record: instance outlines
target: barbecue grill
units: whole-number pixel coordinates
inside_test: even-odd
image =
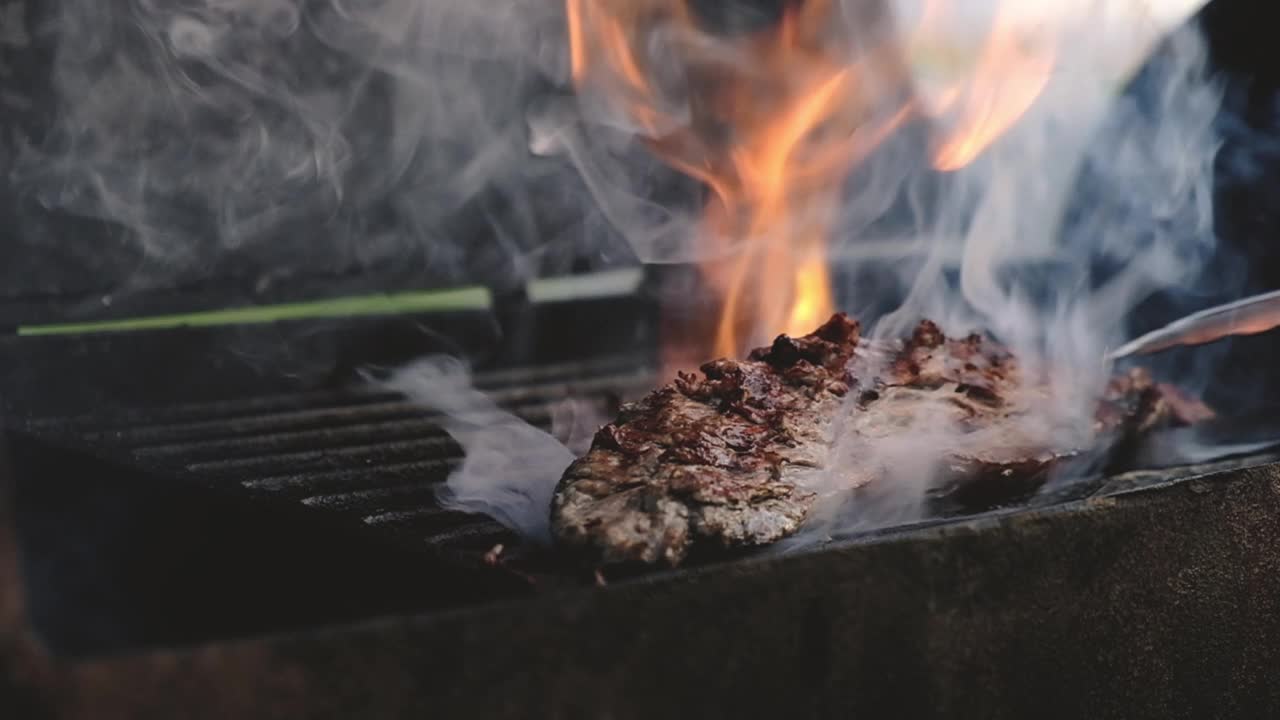
[[[570,397],[606,413],[655,382],[660,326],[651,273],[595,267],[562,278],[450,290],[433,300],[339,300],[352,294],[406,293],[434,280],[377,264],[309,266],[303,257],[294,276],[263,287],[238,267],[219,267],[215,277],[109,297],[100,290],[121,278],[53,258],[50,271],[31,276],[37,239],[7,238],[14,280],[0,314],[0,371],[5,433],[0,475],[0,705],[13,717],[568,717],[945,715],[1096,717],[1270,715],[1280,711],[1280,522],[1280,456],[1264,455],[1120,475],[1053,504],[1001,509],[843,538],[804,552],[762,554],[597,585],[595,578],[522,545],[507,529],[485,517],[440,509],[434,493],[463,455],[429,412],[367,381],[369,376],[426,353],[471,357],[477,385],[525,421],[547,428],[558,403]],[[1254,71],[1267,42],[1242,4],[1218,1],[1203,14],[1221,70],[1268,99],[1275,79]],[[1236,189],[1223,232],[1255,258],[1254,285],[1274,284],[1249,209],[1266,201]],[[80,221],[41,219],[44,240],[86,231]],[[274,306],[263,314],[210,318],[189,312],[248,305]],[[1266,337],[1238,342],[1240,357],[1268,357]],[[0,209],[18,218],[33,213],[22,198],[4,197]],[[330,302],[298,319],[298,302],[319,297]],[[19,80],[38,88],[40,72],[28,61]],[[149,322],[110,325],[143,314]]]

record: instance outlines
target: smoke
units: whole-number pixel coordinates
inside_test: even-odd
[[[473,387],[470,371],[464,362],[452,356],[429,356],[403,366],[380,384],[439,414],[438,423],[462,446],[465,456],[461,466],[455,470],[437,496],[442,508],[486,514],[526,537],[541,542],[550,541],[548,527],[551,498],[559,478],[574,458],[586,452],[597,429],[608,420],[600,403],[568,396],[550,406],[550,431],[543,430],[499,406],[483,392]]]
[[[841,236],[849,239],[839,255],[865,274],[891,275],[906,290],[904,301],[872,325],[874,338],[900,338],[921,317],[933,318],[951,334],[985,331],[1016,352],[1028,383],[1046,383],[1047,394],[1028,406],[1017,428],[1027,446],[1057,449],[1090,447],[1095,402],[1114,370],[1101,358],[1130,337],[1133,310],[1159,292],[1188,298],[1200,292],[1202,273],[1215,250],[1212,197],[1221,91],[1208,73],[1205,40],[1193,26],[1170,36],[1126,94],[1117,96],[1114,80],[1100,63],[1115,35],[1093,26],[1085,15],[1065,17],[1055,26],[1056,68],[1034,106],[974,162],[940,178],[918,159],[903,170],[901,149],[863,165],[854,172],[875,196],[873,210],[846,212]],[[922,517],[904,517],[902,507],[922,512],[939,474],[919,467],[957,450],[998,446],[1008,438],[984,438],[939,426],[927,410],[904,429],[917,453],[908,466],[897,463],[899,447],[862,447],[861,456],[888,469],[880,498],[841,506],[840,529],[882,526]],[[882,245],[899,245],[920,251],[917,257],[888,261],[863,249],[858,240],[870,234]],[[1058,489],[1099,468],[1074,462],[1049,484]],[[1199,392],[1206,367],[1192,366],[1169,380]],[[886,196],[924,197],[928,202],[899,204],[892,219],[876,213]],[[882,298],[864,298],[870,317]],[[1212,454],[1202,447],[1189,455],[1202,460]]]
[[[574,397],[566,397],[556,402],[551,409],[551,435],[575,456],[581,456],[587,452],[597,431],[612,419],[604,413],[600,403],[590,403]]]
[[[423,275],[427,282],[508,285],[542,271],[565,270],[573,261],[628,262],[631,255],[580,190],[578,175],[562,161],[532,155],[525,113],[535,98],[546,98],[567,80],[562,13],[554,2],[510,0],[264,0],[62,0],[26,7],[34,48],[23,61],[47,72],[27,99],[40,107],[16,138],[10,186],[28,210],[16,235],[34,236],[52,216],[92,219],[104,227],[77,240],[82,246],[42,250],[49,263],[63,253],[102,258],[122,253],[138,258],[121,282],[132,289],[250,271],[261,284],[288,274],[382,266]],[[25,10],[20,2],[5,9],[21,21]]]
[[[875,342],[903,338],[921,317],[932,318],[954,337],[981,330],[1016,353],[1028,392],[1013,399],[1018,420],[973,433],[949,416],[947,398],[922,394],[900,404],[890,432],[855,425],[876,420],[850,407],[848,422],[837,422],[832,466],[812,480],[823,499],[810,522],[806,538],[909,522],[923,517],[949,457],[1005,447],[1067,452],[1092,447],[1095,403],[1114,370],[1102,358],[1131,335],[1132,311],[1156,295],[1203,295],[1202,274],[1214,251],[1212,192],[1222,92],[1208,73],[1205,41],[1193,26],[1167,37],[1143,72],[1120,94],[1127,53],[1152,45],[1156,31],[1133,15],[1100,12],[1115,5],[1102,3],[1049,13],[1028,41],[1042,45],[1024,52],[1031,67],[985,68],[980,58],[943,85],[960,100],[948,105],[930,97],[929,75],[917,71],[914,87],[918,117],[866,155],[849,173],[836,214],[832,253],[840,261],[842,307],[864,319]],[[537,155],[566,157],[581,175],[595,205],[646,263],[704,260],[736,249],[700,235],[695,204],[666,201],[651,183],[660,174],[653,155],[640,152],[696,123],[694,80],[670,67],[672,35],[659,23],[653,26],[644,63],[655,72],[654,117],[645,122],[607,93],[555,98],[531,106],[529,145]],[[940,173],[937,168],[939,143],[974,119],[962,111],[985,107],[988,122],[1000,113],[999,101],[1034,79],[1036,96],[1010,127],[967,163]],[[958,17],[932,20],[948,33],[973,32],[980,45],[998,21],[957,2]],[[698,48],[729,62],[750,63],[728,42],[707,33]],[[884,44],[857,23],[841,29],[861,39],[851,51],[874,53]],[[849,498],[848,466],[867,467],[878,479]],[[1086,460],[1069,464],[1050,485],[1057,488],[1098,469]],[[1197,365],[1171,380],[1196,390],[1205,370]],[[920,3],[897,3],[898,23],[912,27]],[[880,117],[904,99],[886,85]],[[1053,70],[1043,78],[1022,77],[1048,58]],[[506,492],[508,476],[489,475],[495,491]],[[441,390],[422,385],[414,396],[426,401]],[[839,18],[850,23],[864,15],[849,7]],[[1212,452],[1199,446],[1187,457],[1208,458]]]
[[[584,256],[595,262],[677,263],[729,255],[741,248],[702,235],[704,195],[695,164],[673,169],[655,149],[705,141],[709,130],[698,127],[701,76],[679,65],[683,47],[728,68],[752,62],[729,37],[767,20],[717,9],[721,29],[695,35],[655,22],[641,44],[661,117],[644,123],[596,92],[571,93],[563,6],[540,0],[59,0],[33,34],[54,47],[48,126],[19,139],[11,186],[42,209],[105,222],[144,258],[128,281],[143,284],[247,265],[269,280],[275,274],[393,263],[442,281],[510,284]],[[992,119],[1007,85],[1027,82],[1017,68],[979,77],[982,61],[965,65],[953,106],[944,102],[916,57],[930,39],[909,38],[925,4],[903,0],[868,24],[866,2],[841,1],[829,32],[847,34],[851,63],[887,72],[866,77],[875,94],[865,116],[886,119],[909,106],[913,120],[858,158],[832,211],[832,253],[841,263],[841,308],[862,317],[876,339],[901,337],[921,316],[934,319],[953,335],[985,330],[1018,354],[1027,377],[1047,381],[1051,401],[1028,405],[1025,439],[1050,448],[1088,442],[1094,402],[1112,371],[1101,358],[1131,335],[1130,312],[1155,294],[1203,296],[1202,271],[1215,248],[1211,195],[1221,93],[1207,72],[1205,42],[1194,27],[1173,35],[1123,96],[1116,49],[1148,48],[1154,30],[1131,15],[1105,13],[1090,2],[1030,19],[1033,60],[1052,59],[1051,71],[1018,121],[966,165],[940,173],[934,160],[947,135],[975,117]],[[448,481],[447,505],[486,512],[531,537],[545,538],[550,492],[593,424],[578,417],[559,438],[527,425],[470,388],[463,365],[436,358],[404,370],[391,384],[434,410],[468,452],[465,466]],[[863,528],[919,517],[945,451],[993,439],[960,435],[925,404],[898,434],[836,453],[893,469],[871,500],[832,513],[834,523]],[[959,0],[956,15],[932,26],[982,39],[996,21]],[[1195,385],[1205,369],[1195,364],[1172,381]],[[904,37],[905,59],[882,53]],[[914,77],[891,76],[901,59]],[[635,13],[661,3],[636,0]]]
[[[1062,27],[1058,67],[1036,104],[1007,134],[973,163],[949,175],[931,203],[898,222],[906,228],[898,236],[909,243],[926,237],[927,256],[922,264],[896,263],[911,289],[904,304],[877,327],[880,334],[899,335],[917,318],[926,314],[950,329],[985,328],[1026,357],[1058,357],[1064,366],[1086,368],[1098,381],[1104,374],[1097,359],[1106,347],[1126,338],[1125,312],[1156,290],[1177,285],[1195,276],[1214,247],[1211,198],[1213,159],[1218,145],[1212,128],[1221,95],[1206,73],[1204,40],[1193,29],[1176,34],[1131,93],[1116,97],[1113,79],[1087,61],[1102,50],[1088,40],[1087,28]],[[909,195],[936,181],[925,167],[900,182]],[[856,259],[862,228],[846,226],[844,236],[853,238],[842,255]],[[874,167],[862,167],[859,175],[899,179]]]
[[[703,199],[696,180],[668,166],[652,149],[665,131],[694,121],[700,81],[679,66],[678,44],[697,43],[700,53],[726,63],[749,61],[733,43],[710,31],[693,38],[657,23],[643,44],[667,125],[645,128],[594,93],[570,94],[564,11],[558,2],[426,0],[129,0],[123,3],[61,0],[38,12],[34,35],[54,48],[47,124],[19,143],[11,186],[43,209],[99,220],[123,232],[123,241],[142,254],[134,284],[200,276],[213,266],[260,271],[262,282],[318,264],[326,271],[383,264],[411,267],[437,282],[512,283],[585,257],[596,262],[683,262],[735,251],[698,235]],[[1042,288],[1008,288],[1007,270],[1042,266],[1060,254],[1055,235],[1066,191],[1088,156],[1120,160],[1101,184],[1162,184],[1181,174],[1184,187],[1123,187],[1137,208],[1183,207],[1142,203],[1156,193],[1181,203],[1199,168],[1183,146],[1161,156],[1193,129],[1191,121],[1150,134],[1151,118],[1204,115],[1212,93],[1180,94],[1178,72],[1194,73],[1203,50],[1174,51],[1152,100],[1169,107],[1131,108],[1134,118],[1117,118],[1095,145],[1095,120],[1115,97],[1114,48],[1148,44],[1138,31],[1105,32],[1087,7],[1056,22],[1057,72],[1033,113],[976,164],[940,180],[913,137],[886,143],[853,173],[837,223],[837,252],[857,258],[866,246],[914,248],[916,262],[866,263],[891,270],[912,293],[898,318],[942,304],[924,290],[957,269],[970,324],[1035,323],[1015,294],[1072,292],[1081,279],[1057,280]],[[1189,245],[1158,242],[1137,250],[1122,241],[1133,217],[1095,238],[1084,227],[1073,233],[1100,259],[1130,260],[1140,251],[1150,278],[1124,274],[1105,289],[1125,301],[1155,282],[1175,282]],[[889,23],[847,3],[835,14],[839,30],[853,38],[853,52],[877,53]],[[746,2],[714,10],[719,33],[760,21],[758,7]],[[981,38],[990,14],[962,8],[946,27]],[[920,2],[892,2],[900,29],[916,25]],[[104,236],[83,254],[116,252]]]
[[[467,367],[456,358],[438,356],[425,358],[401,369],[385,382],[386,387],[401,393],[440,415],[440,424],[462,447],[465,453],[463,464],[449,476],[447,486],[437,495],[442,507],[488,515],[530,539],[549,541],[548,525],[551,499],[556,483],[575,456],[557,437],[500,408],[483,393],[473,388]]]

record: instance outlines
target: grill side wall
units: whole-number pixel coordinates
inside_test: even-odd
[[[68,666],[55,692],[62,717],[165,716],[180,707],[192,717],[453,717],[754,717],[776,712],[788,717],[877,715],[988,717],[1276,716],[1280,705],[1280,467],[1267,467],[1193,479],[1053,510],[934,528],[870,542],[850,543],[803,555],[761,559],[536,600],[416,619],[386,619],[361,626]]]

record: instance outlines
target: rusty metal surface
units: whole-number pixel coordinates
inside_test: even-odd
[[[428,616],[387,618],[360,625],[57,665],[38,689],[53,717],[377,717],[754,717],[772,711],[788,717],[860,715],[991,717],[1264,717],[1280,711],[1280,469],[1270,466],[1199,476],[1047,510],[991,517],[847,542],[793,557],[766,557],[523,601]]]

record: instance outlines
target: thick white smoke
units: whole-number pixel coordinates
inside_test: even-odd
[[[550,500],[557,481],[573,459],[587,451],[596,430],[607,421],[600,405],[567,395],[552,406],[549,431],[544,431],[500,407],[472,385],[470,371],[462,361],[450,356],[426,357],[396,371],[383,385],[416,401],[438,414],[441,426],[461,445],[466,455],[461,466],[451,474],[446,487],[438,495],[443,508],[487,514],[529,538],[543,542],[550,541],[548,530]]]
[[[451,474],[447,486],[438,496],[442,507],[470,512],[485,513],[529,538],[541,541],[549,541],[549,511],[553,490],[561,475],[574,458],[574,454],[554,435],[533,426],[513,414],[502,409],[481,392],[473,388],[466,365],[455,358],[441,356],[422,359],[399,371],[386,382],[387,387],[402,393],[441,415],[441,425],[465,450],[463,465]]]
[[[1212,199],[1214,162],[1219,143],[1213,126],[1221,104],[1221,91],[1208,73],[1205,41],[1193,27],[1172,35],[1127,94],[1117,97],[1115,76],[1106,72],[1107,44],[1117,39],[1083,15],[1070,14],[1053,28],[1057,49],[1054,72],[1034,106],[1004,135],[972,163],[940,178],[919,161],[904,168],[901,153],[875,158],[855,171],[880,207],[884,196],[928,197],[930,201],[902,206],[892,223],[856,209],[845,217],[843,259],[864,271],[896,276],[898,285],[908,289],[905,301],[874,325],[874,337],[901,338],[922,317],[932,318],[954,335],[976,330],[989,333],[1014,350],[1028,379],[1044,378],[1050,393],[1029,406],[1017,429],[1031,446],[1060,449],[1090,447],[1095,403],[1114,369],[1101,358],[1127,339],[1130,312],[1157,291],[1184,288],[1198,277],[1215,248]],[[907,430],[918,453],[904,465],[899,440],[868,444],[857,439],[857,456],[888,469],[887,483],[863,502],[845,505],[821,529],[832,533],[900,522],[913,510],[919,513],[938,473],[920,472],[919,464],[940,463],[949,451],[998,447],[1002,439],[963,433],[936,423],[942,408],[924,404]],[[861,250],[860,239],[874,233],[879,244],[897,244],[918,250],[917,258],[889,261]],[[1097,468],[1071,464],[1051,485],[1058,488]],[[1194,388],[1198,377],[1173,378]]]

